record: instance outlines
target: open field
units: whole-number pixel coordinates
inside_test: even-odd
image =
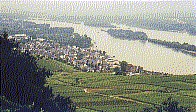
[[[196,75],[190,75],[182,76],[184,75],[176,76],[178,75],[172,76],[120,76],[108,74],[100,73],[89,73],[75,72],[64,75],[64,72],[54,72],[53,76],[47,79],[47,85],[53,88],[53,92],[57,94],[61,94],[62,96],[66,97],[70,96],[73,101],[77,104],[77,112],[96,111],[109,111],[114,112],[119,111],[123,112],[124,111],[129,111],[133,112],[140,111],[145,107],[151,107],[160,105],[161,103],[169,97],[172,96],[174,100],[178,101],[180,106],[184,106],[192,108],[192,112],[196,111]]]

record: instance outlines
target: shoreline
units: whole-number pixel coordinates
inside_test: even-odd
[[[37,23],[37,22],[34,21],[38,20],[38,24],[40,23],[42,24],[46,23],[44,24],[52,24],[52,27],[55,27],[56,24],[56,27],[73,27],[71,26],[76,24],[72,23],[70,23],[58,21],[51,20],[40,18],[34,18],[30,20],[26,20],[29,21],[33,22]],[[95,50],[99,49],[97,50],[105,51],[105,50],[98,48],[94,47],[93,49]],[[147,70],[160,71],[160,74],[162,72],[161,69],[157,70],[153,69],[149,69]],[[174,76],[175,74],[178,75],[185,75],[183,74],[173,73]],[[77,30],[73,31],[76,33],[79,33],[80,34]],[[99,43],[97,44],[92,43],[96,46],[97,45],[98,47]],[[113,58],[119,60],[116,56],[115,54],[115,58]],[[171,73],[172,70],[171,69],[168,73]],[[110,53],[109,52],[110,56],[112,56],[114,55],[110,55],[112,54]],[[139,64],[133,64],[136,65],[141,65]],[[108,53],[106,49],[107,55]],[[74,27],[76,27],[76,26],[72,26]],[[89,37],[93,38],[90,36],[89,36]],[[120,59],[121,61],[123,60],[121,59]],[[146,66],[145,68],[147,69]],[[189,71],[188,73],[190,74]],[[104,27],[103,29],[105,29]],[[168,72],[164,72],[166,73]]]

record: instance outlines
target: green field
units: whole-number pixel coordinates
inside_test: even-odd
[[[53,92],[56,94],[60,94],[65,97],[70,96],[73,101],[77,103],[77,111],[80,112],[108,111],[111,112],[121,112],[126,111],[135,112],[140,111],[145,107],[151,107],[159,105],[169,97],[172,96],[173,99],[179,102],[179,105],[182,106],[190,107],[192,112],[196,112],[196,75],[178,76],[118,76],[114,75],[99,73],[90,73],[74,72],[66,75],[62,75],[65,71],[61,72],[54,72],[54,75],[47,79],[47,85],[53,88]],[[74,70],[69,67],[69,72]],[[80,81],[76,82],[76,80],[78,77]],[[83,90],[87,88],[87,93]],[[53,70],[55,71],[55,66],[53,66]],[[53,61],[52,63],[58,63]]]
[[[41,67],[45,67],[46,69],[54,72],[59,71],[63,71],[70,72],[70,73],[74,71],[72,70],[74,70],[72,66],[67,65],[61,62],[55,60],[43,58],[44,59],[40,59],[36,62],[38,62],[38,66]]]

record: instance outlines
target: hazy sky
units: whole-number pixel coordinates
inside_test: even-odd
[[[188,12],[192,12],[192,13],[196,12],[196,0],[188,1],[187,0],[181,1],[172,1],[162,2],[164,1],[153,2],[152,0],[149,2],[148,0],[146,1],[140,2],[135,0],[135,1],[124,2],[120,1],[115,1],[117,2],[111,1],[90,1],[84,2],[74,1],[52,0],[4,0],[0,0],[0,12],[21,12],[25,11],[32,12],[40,12],[44,14],[61,15],[113,15],[127,15],[144,13],[144,14],[149,13],[153,13],[174,12],[184,12],[184,13]]]

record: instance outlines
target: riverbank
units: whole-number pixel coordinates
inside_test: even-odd
[[[99,28],[86,26],[82,24],[76,24],[64,22],[51,21],[37,20],[32,21],[38,23],[46,23],[51,25],[51,27],[72,27],[74,28],[74,32],[83,35],[85,34],[92,39],[93,42],[95,42],[94,47],[95,45],[94,49],[103,50],[101,51],[106,51],[108,55],[113,56],[115,55],[115,59],[122,61],[124,60],[137,66],[141,66],[145,68],[147,70],[153,71],[157,71],[161,73],[164,72],[171,74],[177,75],[192,74],[196,73],[196,70],[194,66],[195,64],[195,58],[191,56],[183,54],[184,53],[173,51],[175,50],[165,48],[165,47],[155,45],[151,43],[145,43],[145,44],[138,41],[131,41],[115,39],[105,32],[100,30],[107,30],[107,28]],[[178,36],[175,32],[173,36],[171,33],[157,31],[159,32],[157,33],[154,31],[149,31],[146,33],[147,35],[151,34],[152,38],[156,38],[156,36],[158,40],[159,38],[167,40],[169,34],[172,41],[178,39],[180,43],[187,42],[194,42],[191,40],[186,40],[190,38],[192,39],[192,37],[185,38],[181,37],[185,35],[186,34],[180,35]],[[132,30],[134,31],[138,31],[141,29],[136,29],[138,30]],[[178,37],[176,38],[173,37]]]

